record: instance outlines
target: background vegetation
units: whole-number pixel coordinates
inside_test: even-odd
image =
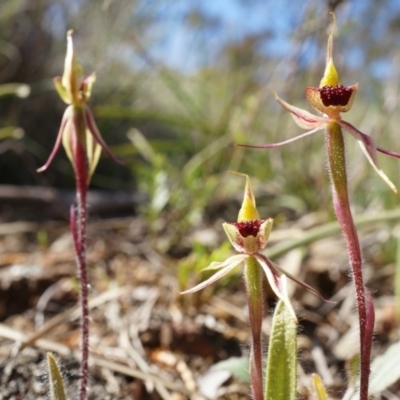
[[[261,216],[275,218],[276,241],[296,236],[299,230],[334,220],[325,162],[323,133],[274,150],[256,150],[237,147],[236,143],[259,144],[285,140],[302,132],[274,100],[274,91],[290,103],[308,109],[304,93],[306,86],[318,86],[324,70],[327,32],[330,23],[329,10],[335,10],[338,23],[334,45],[335,64],[345,85],[360,83],[353,107],[345,119],[377,140],[381,146],[399,151],[400,4],[394,0],[328,0],[324,1],[258,0],[178,1],[156,0],[37,0],[1,0],[0,5],[0,202],[11,184],[27,190],[32,187],[74,190],[73,172],[62,149],[47,173],[37,174],[35,170],[44,163],[53,146],[64,108],[54,89],[52,79],[63,72],[67,29],[74,29],[74,43],[86,75],[96,70],[97,78],[90,104],[101,132],[113,151],[125,163],[122,168],[103,155],[92,181],[92,189],[116,193],[138,193],[142,200],[130,206],[127,215],[138,214],[144,217],[146,238],[143,252],[153,253],[145,247],[149,244],[162,254],[178,258],[169,272],[182,288],[195,284],[193,275],[213,259],[226,255],[230,250],[218,235],[223,220],[235,221],[242,195],[243,181],[227,175],[229,169],[250,175]],[[399,197],[390,192],[372,169],[354,140],[347,140],[354,215],[370,216],[399,207]],[[393,294],[397,231],[387,227],[362,241],[370,275],[378,276],[371,286]],[[332,284],[326,294],[318,266],[308,279],[310,284],[321,284],[320,292],[327,297],[348,284],[346,256],[333,261],[335,272],[326,267]],[[400,189],[399,161],[379,156],[381,167]],[[212,298],[213,293],[205,291],[201,298],[179,299],[184,310]],[[9,206],[0,209],[0,222],[10,221]],[[125,284],[125,264],[132,259],[130,251],[122,263],[121,284]],[[46,248],[47,235],[40,231],[35,240]],[[15,91],[15,84],[29,84],[29,95],[24,86]],[[32,205],[30,219],[39,218]],[[344,371],[341,363],[336,371]]]
[[[223,1],[217,6],[207,2],[175,2],[173,7],[166,1],[44,1],[4,1],[0,4],[1,32],[0,83],[27,83],[32,91],[26,100],[7,95],[1,98],[1,126],[20,126],[26,134],[22,139],[3,141],[0,165],[0,183],[73,187],[72,173],[64,156],[57,158],[54,168],[44,175],[36,175],[35,168],[43,163],[53,144],[63,108],[53,89],[52,78],[61,73],[65,48],[65,30],[74,27],[77,52],[86,72],[96,71],[98,77],[92,102],[101,132],[125,164],[123,169],[104,158],[92,184],[96,187],[111,190],[141,190],[152,199],[144,211],[154,219],[162,209],[172,209],[191,223],[200,220],[210,199],[225,199],[237,191],[225,174],[228,169],[240,170],[254,177],[264,213],[271,216],[285,209],[285,216],[291,218],[310,212],[328,208],[329,201],[323,154],[323,135],[317,135],[293,145],[269,152],[236,148],[233,143],[266,143],[295,136],[300,131],[275,103],[271,94],[274,89],[292,104],[305,105],[304,87],[318,84],[323,71],[328,11],[335,7],[339,26],[334,50],[336,63],[345,85],[359,82],[360,89],[348,120],[376,138],[383,147],[397,146],[398,100],[400,7],[394,1],[372,2],[323,2],[307,1],[295,5],[283,0],[277,8],[272,1]],[[375,208],[393,207],[398,201],[375,176],[351,139],[349,150],[355,204],[363,210],[373,203]],[[382,158],[382,166],[398,185],[398,164]]]

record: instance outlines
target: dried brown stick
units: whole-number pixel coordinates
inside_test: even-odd
[[[18,342],[20,343],[18,349],[19,351],[28,346],[32,346],[39,338],[41,338],[51,331],[56,327],[61,324],[65,322],[74,320],[79,318],[80,309],[78,305],[77,305],[68,309],[62,313],[57,315],[45,323],[41,328],[30,335],[25,336],[24,340]],[[95,308],[105,303],[121,296],[128,293],[129,287],[119,287],[107,291],[94,298],[89,301],[89,309]]]

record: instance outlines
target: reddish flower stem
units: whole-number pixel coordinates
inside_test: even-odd
[[[374,312],[372,300],[368,302],[368,311],[366,303],[366,291],[364,285],[362,271],[362,258],[360,245],[357,233],[351,212],[348,191],[344,138],[340,127],[336,122],[332,122],[327,129],[327,146],[330,174],[332,183],[333,203],[336,215],[346,241],[351,269],[355,288],[357,306],[359,315],[360,339],[360,400],[367,400],[370,369],[370,358],[374,317]]]
[[[77,224],[74,208],[71,209],[71,215],[70,223],[76,254],[77,271],[80,283],[81,326],[81,362],[80,371],[79,400],[86,400],[87,396],[88,377],[89,337],[89,319],[88,296],[88,287],[89,283],[88,278],[86,260],[86,248],[87,192],[88,170],[86,155],[85,145],[83,141],[86,127],[82,108],[74,107],[73,118],[73,124],[75,132],[71,136],[71,147],[73,151],[74,165],[76,184],[77,208]]]
[[[245,263],[244,275],[245,279],[248,297],[249,317],[251,336],[252,340],[250,358],[250,373],[251,387],[253,400],[263,400],[263,387],[262,356],[262,330],[263,308],[263,277],[262,270],[256,259],[253,257],[249,257]]]

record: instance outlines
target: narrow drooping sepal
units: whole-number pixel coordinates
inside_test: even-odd
[[[335,303],[326,299],[315,289],[306,283],[299,280],[291,274],[274,263],[272,261],[262,254],[257,254],[256,257],[262,266],[267,265],[270,270],[276,275],[279,276],[278,271],[283,275],[284,275],[293,281],[300,286],[311,292],[321,300],[327,303]]]
[[[288,296],[286,278],[284,275],[279,276],[277,272],[274,267],[270,268],[272,264],[270,260],[258,253],[255,257],[263,269],[271,288],[274,292],[277,297],[283,301],[284,301],[288,309],[291,313],[294,319],[297,321],[296,315],[292,307],[290,300]]]
[[[275,97],[278,103],[284,108],[291,113],[292,117],[297,125],[303,129],[313,130],[317,128],[319,129],[323,129],[324,125],[329,121],[325,118],[314,115],[307,111],[291,105],[285,101],[281,99],[275,94]]]
[[[76,165],[80,163],[77,159],[77,150],[80,145],[85,153],[87,173],[87,184],[89,184],[100,158],[101,150],[104,150],[108,156],[116,162],[121,163],[113,154],[103,139],[97,127],[92,114],[86,104],[90,97],[93,86],[96,79],[95,73],[83,78],[83,72],[81,66],[77,63],[73,47],[72,35],[72,31],[68,31],[67,36],[67,51],[65,59],[64,70],[62,77],[56,77],[54,80],[55,87],[62,100],[69,105],[64,114],[54,148],[44,166],[37,171],[41,172],[47,169],[53,160],[62,142],[69,159],[74,167],[75,171],[79,170]]]
[[[114,155],[102,137],[98,129],[95,121],[93,115],[88,107],[85,107],[84,111],[85,119],[87,126],[88,129],[90,133],[94,138],[95,140],[112,160],[117,163],[122,164],[122,161],[115,157]]]
[[[239,254],[229,258],[223,262],[214,262],[203,270],[208,270],[221,269],[214,274],[208,279],[199,284],[192,288],[179,293],[184,294],[193,293],[202,289],[212,284],[221,278],[226,275],[236,267],[242,263],[248,256],[244,254]]]
[[[366,156],[368,160],[374,169],[386,184],[397,194],[397,190],[395,186],[386,175],[379,167],[377,157],[377,151],[378,149],[376,145],[375,140],[371,137],[363,133],[346,121],[341,120],[336,122],[344,129],[354,136],[359,143],[361,148]]]
[[[65,111],[62,119],[61,124],[56,140],[55,144],[51,153],[48,159],[44,165],[37,170],[37,172],[41,172],[45,171],[49,167],[57,153],[59,149],[62,142],[64,131],[68,122],[70,119],[71,115],[70,115],[72,111],[70,107],[68,107]]]
[[[381,152],[382,153],[390,156],[396,158],[400,159],[400,153],[398,153],[394,151],[390,150],[377,146],[377,151]]]

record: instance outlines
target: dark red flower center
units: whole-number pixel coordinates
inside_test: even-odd
[[[250,220],[252,221],[239,222],[234,224],[238,229],[240,233],[241,236],[245,238],[245,237],[252,236],[256,237],[259,231],[262,221],[260,220]]]
[[[342,85],[338,85],[334,86],[324,86],[321,88],[319,88],[320,96],[324,106],[345,106],[348,104],[353,91],[352,87],[345,87]]]

